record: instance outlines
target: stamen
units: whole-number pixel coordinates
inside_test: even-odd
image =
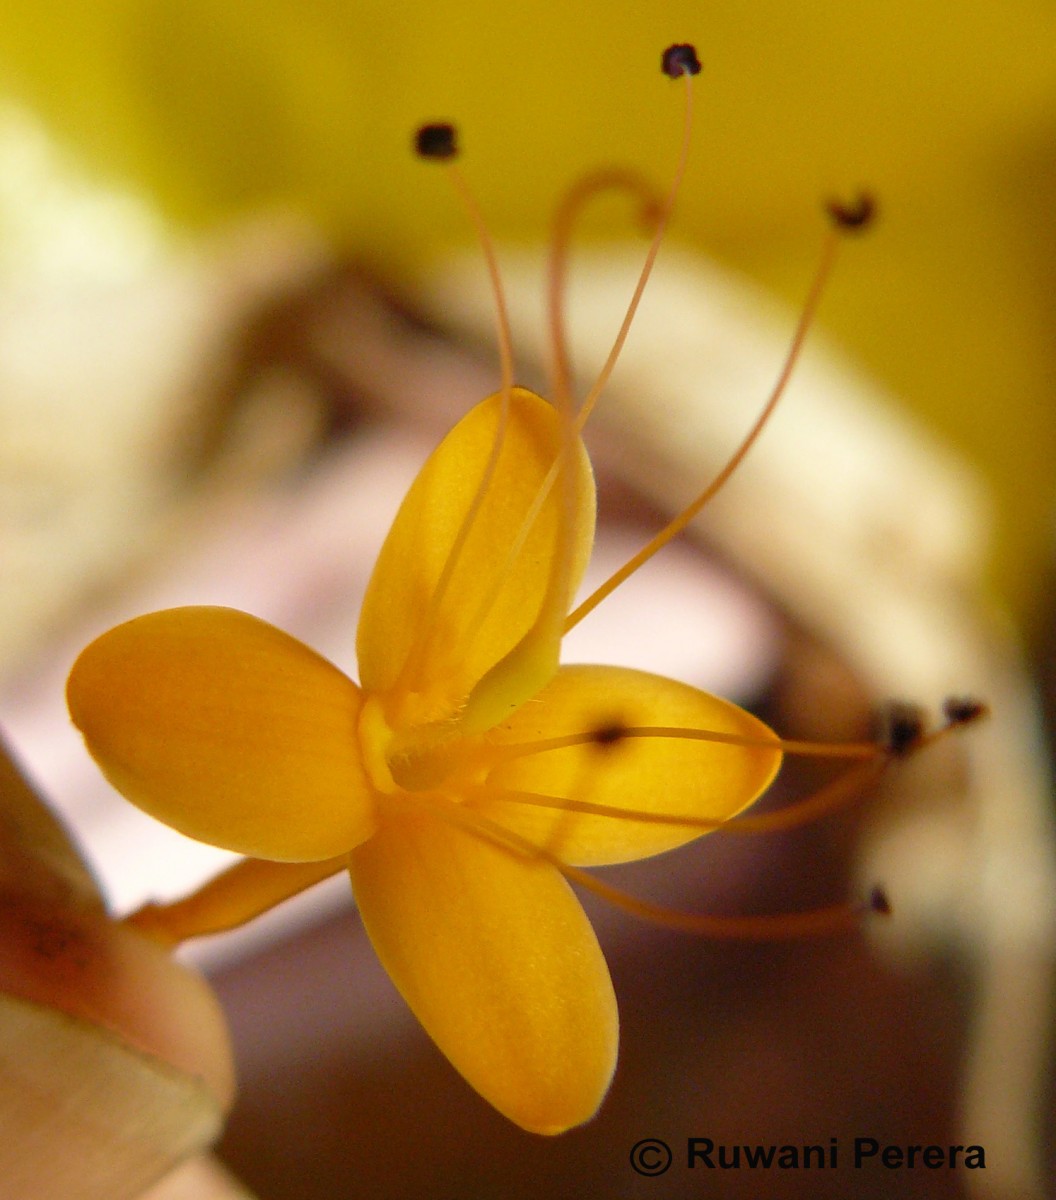
[[[825,206],[830,217],[837,226],[845,231],[858,232],[863,231],[872,225],[876,216],[876,202],[871,194],[862,191],[850,204],[836,199],[830,200]]]
[[[566,200],[556,219],[550,271],[550,320],[554,341],[554,402],[561,416],[565,433],[558,458],[543,481],[505,561],[512,562],[556,481],[565,489],[565,508],[571,509],[572,472],[561,468],[567,464],[575,435],[580,433],[618,358],[647,283],[675,203],[688,160],[692,129],[692,89],[688,84],[692,72],[687,70],[686,104],[682,142],[674,179],[667,197],[658,205],[648,188],[631,173],[589,177]],[[655,231],[640,278],[608,358],[573,422],[571,416],[571,384],[561,296],[569,227],[579,206],[601,186],[609,186],[619,180],[616,185],[644,191],[651,207],[655,207]],[[520,660],[543,660],[545,650],[558,645],[562,632],[567,629],[564,616],[571,598],[565,595],[571,576],[567,532],[562,525],[554,557],[555,565],[537,623],[510,654]],[[519,667],[513,659],[496,665],[494,678],[479,686],[471,708],[463,713],[464,728],[485,727],[490,715],[489,692],[501,687],[500,678]],[[489,611],[499,589],[494,585],[480,603],[478,622]],[[423,654],[412,655],[419,662]]]
[[[640,219],[649,231],[655,232],[664,210],[664,202],[647,179],[637,171],[616,167],[589,172],[570,187],[559,203],[552,222],[547,277],[547,302],[552,358],[552,394],[555,399],[572,395],[572,374],[568,350],[564,305],[568,260],[574,223],[588,202],[604,191],[625,191],[638,199]]]
[[[523,742],[499,744],[489,748],[489,760],[496,763],[578,745],[600,744],[607,745],[623,739],[656,737],[688,739],[749,748],[771,748],[790,755],[838,758],[869,759],[884,756],[887,747],[876,742],[849,742],[827,743],[747,736],[685,727],[651,726],[622,726],[610,725],[591,731]]]
[[[582,870],[555,862],[554,864],[569,881],[578,884],[621,910],[662,927],[719,940],[773,941],[812,938],[849,932],[859,927],[865,917],[880,910],[875,908],[872,900],[844,903],[802,912],[756,915],[724,915],[689,913],[636,897],[602,881]]]
[[[495,307],[496,330],[501,362],[500,411],[493,441],[476,491],[456,535],[420,625],[419,636],[409,651],[395,686],[398,691],[407,690],[416,678],[431,647],[436,628],[436,618],[464,548],[494,476],[505,439],[514,377],[512,338],[506,298],[494,242],[474,195],[453,160],[457,152],[455,127],[444,123],[421,126],[416,135],[416,147],[420,155],[438,159],[445,163],[448,177],[474,229],[486,263]]]
[[[686,74],[695,75],[701,71],[701,65],[694,46],[688,43],[671,45],[663,52],[661,60],[661,71],[673,79],[678,78]]]
[[[871,889],[868,902],[871,911],[882,916],[889,916],[892,911],[892,907],[885,889],[881,886],[877,885]]]
[[[943,712],[950,726],[962,726],[984,718],[988,715],[989,710],[986,704],[972,697],[948,697],[944,703]]]
[[[971,698],[950,698],[944,704],[945,723],[925,733],[923,711],[916,706],[894,701],[880,712],[881,737],[871,742],[817,742],[771,737],[753,737],[688,727],[646,726],[627,726],[617,722],[609,722],[593,730],[548,738],[489,745],[487,754],[489,769],[511,760],[580,745],[611,745],[624,739],[652,737],[679,738],[752,748],[772,748],[786,755],[870,760],[905,756],[931,745],[954,730],[988,715],[987,705]]]
[[[455,126],[445,123],[422,125],[416,132],[415,147],[419,156],[443,162],[452,185],[467,216],[473,227],[486,262],[495,305],[496,332],[500,355],[503,392],[512,388],[514,374],[512,340],[507,303],[499,269],[496,249],[486,222],[474,195],[454,161],[458,157],[457,132]]]
[[[421,126],[415,133],[415,152],[421,157],[445,160],[455,157],[458,153],[456,128],[450,123],[434,123]]]
[[[784,362],[770,396],[749,432],[722,469],[702,492],[640,551],[598,588],[568,616],[565,626],[566,634],[603,600],[684,529],[721,489],[739,466],[769,421],[786,389],[817,311],[821,297],[835,261],[839,239],[838,230],[829,230],[824,241],[819,262]]]
[[[657,825],[697,829],[704,833],[723,833],[752,836],[785,831],[812,823],[862,798],[879,779],[890,762],[887,758],[851,768],[810,795],[773,812],[758,814],[744,814],[725,819],[707,818],[691,815],[620,808],[588,801],[484,785],[468,790],[467,795],[489,801],[500,800],[559,811]]]
[[[558,669],[565,616],[573,597],[574,514],[579,511],[581,498],[576,492],[581,486],[574,463],[578,435],[574,419],[571,393],[567,386],[560,388],[553,399],[560,423],[560,442],[557,456],[522,522],[511,551],[518,554],[556,478],[565,519],[558,522],[546,588],[535,620],[513,648],[483,675],[469,695],[459,717],[460,727],[467,733],[481,732],[495,724],[510,708],[515,696],[518,703],[543,687]],[[498,593],[498,586],[493,586],[483,600],[481,623]],[[496,584],[506,575],[496,575]]]
[[[924,714],[921,707],[899,701],[888,704],[879,714],[880,728],[880,739],[893,757],[904,757],[918,749],[924,736]]]
[[[629,735],[628,728],[617,723],[613,723],[597,729],[591,734],[591,741],[595,744],[601,746],[608,746],[617,744]]]
[[[577,415],[576,430],[581,431],[608,381],[620,355],[652,271],[678,196],[688,163],[693,129],[693,96],[692,77],[696,72],[688,69],[683,72],[686,81],[684,114],[682,138],[673,181],[658,213],[654,234],[638,281],[611,350]],[[693,47],[683,47],[685,51]]]
[[[886,741],[874,743],[816,743],[777,739],[756,739],[701,730],[654,727],[627,727],[614,722],[587,733],[493,747],[496,756],[489,755],[489,769],[518,758],[579,745],[598,745],[604,749],[633,737],[686,737],[738,746],[773,747],[785,754],[862,760],[810,795],[769,813],[741,814],[725,819],[711,819],[693,815],[620,808],[592,802],[487,784],[471,788],[467,794],[487,800],[499,800],[574,813],[653,824],[696,828],[708,832],[751,835],[783,831],[809,824],[866,795],[894,760],[927,748],[956,729],[988,714],[984,704],[969,698],[953,698],[944,704],[945,723],[930,732],[923,732],[923,718],[914,707],[902,704],[891,705],[883,716],[889,725]],[[897,724],[898,734],[892,735],[891,728]]]
[[[302,891],[347,868],[347,855],[332,859],[307,863],[284,863],[252,859],[243,859],[187,897],[170,904],[149,903],[127,917],[123,922],[167,946],[173,946],[191,938],[227,931],[242,925]]]
[[[564,862],[554,854],[458,803],[426,793],[418,793],[408,799],[418,806],[430,808],[435,815],[521,860],[537,860],[552,866],[571,882],[579,885],[625,912],[663,927],[713,938],[768,941],[821,936],[849,931],[859,926],[864,917],[877,910],[872,897],[866,902],[846,903],[799,913],[735,916],[689,913],[636,897]]]
[[[898,758],[922,751],[956,731],[989,715],[989,707],[983,702],[970,697],[951,697],[944,702],[943,711],[945,723],[931,730],[925,730],[920,712],[915,706],[899,702],[890,705],[887,711],[881,715],[888,741],[888,751]]]

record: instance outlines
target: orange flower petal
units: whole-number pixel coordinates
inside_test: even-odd
[[[502,401],[498,393],[477,405],[451,431],[427,461],[404,500],[380,554],[365,597],[357,636],[361,685],[369,692],[388,695],[400,680],[401,693],[416,692],[418,708],[401,723],[421,724],[448,718],[459,709],[481,678],[522,640],[538,618],[554,570],[561,529],[567,537],[571,590],[578,583],[590,554],[594,524],[594,486],[590,464],[580,438],[574,440],[572,488],[552,485],[532,525],[525,530],[526,518],[558,456],[561,443],[560,421],[551,404],[519,387],[512,390],[505,437],[493,477],[437,604],[433,600],[446,564],[474,501],[493,447]],[[416,654],[415,666],[400,679],[412,647]],[[554,627],[554,668],[561,631]]]
[[[781,751],[767,747],[748,747],[672,737],[621,737],[617,731],[635,727],[682,727],[752,738],[774,738],[765,725],[733,704],[678,682],[634,670],[600,666],[564,667],[539,696],[486,736],[495,745],[523,743],[580,733],[596,733],[596,741],[511,759],[488,773],[485,791],[492,797],[473,801],[482,814],[574,864],[587,866],[641,859],[683,844],[701,835],[700,828],[577,813],[557,808],[537,807],[502,798],[504,792],[522,791],[612,807],[722,821],[746,808],[770,784],[781,762]]]
[[[107,632],[83,651],[70,674],[66,693],[71,716],[104,774],[121,793],[149,814],[191,837],[248,855],[282,861],[310,861],[339,856],[371,834],[375,821],[373,795],[360,764],[357,721],[362,701],[359,688],[331,664],[289,635],[247,614],[224,608],[190,607],[138,617]]]
[[[424,1028],[469,1083],[497,1109],[521,1127],[537,1133],[559,1133],[593,1116],[609,1085],[617,1053],[618,1015],[608,971],[592,928],[571,889],[551,866],[516,856],[442,820],[433,813],[383,818],[376,835],[351,854],[352,882],[365,926],[381,961]]]

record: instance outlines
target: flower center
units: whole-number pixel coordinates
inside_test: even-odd
[[[386,716],[382,698],[367,695],[360,715],[358,734],[367,775],[375,788],[386,795],[401,791],[426,791],[449,785],[453,780],[479,776],[485,768],[473,772],[467,740],[452,720],[431,722],[404,728],[394,728]]]
[[[385,717],[379,698],[375,696],[367,696],[363,705],[358,725],[358,734],[364,767],[372,785],[380,792],[390,794],[398,790],[398,786],[394,779],[389,766],[388,753],[395,736]]]

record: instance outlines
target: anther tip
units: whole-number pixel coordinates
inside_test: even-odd
[[[903,757],[912,751],[922,739],[924,732],[924,718],[922,710],[916,706],[902,702],[895,702],[887,706],[881,715],[882,722],[880,740],[886,751],[895,757]]]
[[[664,74],[673,79],[686,75],[695,75],[700,73],[701,65],[694,46],[688,43],[671,45],[662,53],[661,68]]]
[[[449,123],[432,123],[423,125],[416,131],[414,143],[416,154],[421,157],[443,160],[455,157],[458,152],[455,126]]]
[[[865,231],[875,220],[877,208],[875,198],[870,193],[862,192],[848,202],[835,199],[827,201],[825,208],[830,218],[836,227],[841,230],[855,232]]]
[[[972,697],[948,697],[943,704],[943,712],[946,719],[951,726],[956,726],[968,724],[987,716],[989,711],[986,704]]]
[[[882,916],[889,916],[892,910],[889,898],[885,889],[877,884],[870,891],[867,903],[869,912]]]

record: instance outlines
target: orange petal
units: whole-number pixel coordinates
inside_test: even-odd
[[[71,670],[66,693],[71,716],[104,774],[123,795],[148,813],[191,837],[248,855],[282,861],[312,861],[339,856],[371,834],[375,821],[373,795],[362,770],[356,728],[362,701],[359,688],[330,663],[287,634],[247,614],[224,608],[191,607],[160,612],[134,619],[107,632],[84,650]]]
[[[437,604],[433,596],[472,506],[493,447],[502,404],[498,394],[480,403],[458,423],[428,459],[403,502],[381,552],[366,594],[358,631],[359,674],[365,691],[387,694],[400,682],[401,693],[417,692],[419,709],[408,717],[413,724],[446,719],[459,709],[481,677],[525,637],[539,616],[559,551],[560,529],[565,528],[571,590],[578,584],[590,553],[594,522],[594,484],[588,457],[579,437],[574,440],[572,487],[553,484],[529,529],[525,520],[560,452],[562,427],[556,411],[536,394],[513,388],[504,440],[493,477]],[[413,666],[400,678],[413,647]],[[553,664],[560,635],[555,627]]]
[[[591,926],[570,888],[553,868],[537,861],[526,861],[428,813],[383,819],[375,836],[351,854],[351,877],[363,920],[383,965],[428,1033],[466,1080],[487,1100],[517,1125],[537,1133],[559,1133],[591,1118],[605,1094],[614,1068],[618,1037],[618,1016],[609,974]]]
[[[503,797],[504,793],[521,791],[611,807],[691,817],[702,821],[725,820],[747,807],[771,782],[781,762],[781,751],[768,747],[749,747],[672,737],[619,736],[620,730],[636,727],[681,727],[755,739],[775,738],[765,725],[733,704],[678,682],[638,671],[604,666],[564,667],[537,698],[487,735],[487,742],[500,746],[594,732],[598,740],[511,759],[489,771],[483,798],[473,804],[481,813],[572,863],[587,866],[641,859],[686,843],[705,832],[699,826],[656,823],[534,806]]]

